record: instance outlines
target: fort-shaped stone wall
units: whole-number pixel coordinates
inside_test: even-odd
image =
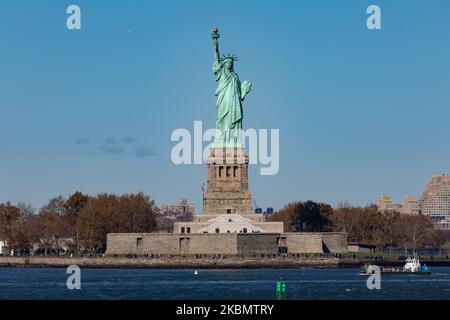
[[[250,234],[238,233],[198,234],[143,233],[130,233],[108,234],[107,239],[107,255],[149,255],[153,254],[172,255],[212,254],[233,255],[239,254],[248,255],[258,254],[299,253],[347,253],[347,234],[331,232],[329,233],[260,233]]]

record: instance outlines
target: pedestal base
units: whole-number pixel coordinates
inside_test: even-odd
[[[219,214],[252,214],[252,197],[249,191],[248,184],[248,167],[249,159],[243,148],[212,148],[210,157],[207,162],[208,170],[208,186],[207,191],[204,196],[204,214],[208,214],[212,215]]]

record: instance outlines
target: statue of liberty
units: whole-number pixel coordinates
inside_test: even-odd
[[[245,81],[241,83],[237,74],[233,69],[234,63],[238,59],[233,55],[228,55],[220,57],[218,41],[219,36],[218,29],[215,28],[212,36],[214,47],[214,57],[213,70],[217,84],[217,88],[215,94],[217,97],[217,102],[216,104],[217,110],[216,133],[214,143],[214,147],[226,147],[233,148],[242,147],[241,135],[243,116],[242,102],[251,89],[251,83]]]

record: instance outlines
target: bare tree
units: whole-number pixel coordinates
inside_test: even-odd
[[[418,247],[422,246],[427,244],[427,238],[431,236],[432,232],[432,226],[430,221],[423,215],[411,216],[410,215],[402,217],[403,221],[402,226],[403,226],[404,234],[407,244],[413,249],[414,253]]]

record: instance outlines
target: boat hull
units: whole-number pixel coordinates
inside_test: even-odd
[[[409,272],[411,271],[383,271],[382,270],[381,275],[431,275],[431,272],[429,271]],[[362,272],[359,274],[362,276],[369,276],[373,275],[373,274]]]

